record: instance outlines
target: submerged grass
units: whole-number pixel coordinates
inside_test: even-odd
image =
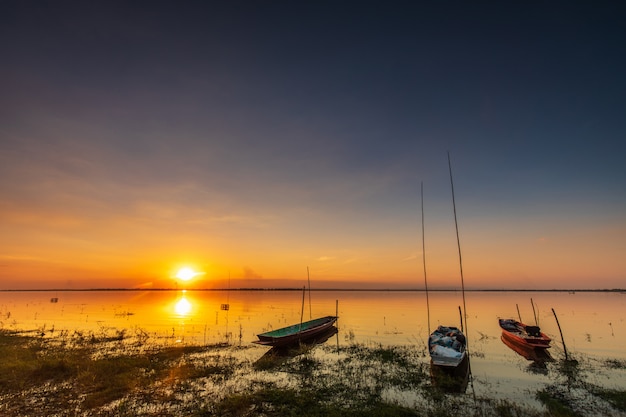
[[[626,390],[607,389],[596,386],[592,386],[588,389],[592,394],[606,401],[612,405],[615,409],[626,412]]]
[[[574,410],[570,401],[558,392],[550,389],[545,389],[537,392],[537,399],[545,405],[548,411],[550,416],[559,417],[582,417],[582,415]]]
[[[161,348],[151,353],[139,355],[121,355],[93,359],[94,352],[97,348],[93,339],[86,339],[88,344],[82,347],[69,349],[49,346],[47,339],[17,335],[4,331],[0,331],[0,356],[5,359],[0,362],[0,394],[9,395],[23,391],[52,384],[70,384],[74,393],[78,393],[83,399],[81,407],[87,409],[99,407],[122,398],[133,391],[147,388],[155,379],[176,380],[200,377],[213,372],[225,373],[224,369],[198,369],[192,366],[174,363],[184,355],[207,349],[199,346],[182,346]]]
[[[6,416],[32,415],[35,408],[40,415],[139,416],[143,415],[232,416],[412,416],[438,417],[457,416],[534,417],[586,415],[562,387],[563,380],[539,390],[536,395],[546,410],[537,410],[507,401],[479,398],[466,394],[449,395],[431,383],[429,363],[420,350],[401,346],[384,347],[363,345],[302,347],[286,352],[270,351],[263,355],[258,347],[234,347],[225,345],[195,346],[151,343],[144,333],[139,340],[117,332],[112,335],[63,335],[62,341],[0,330],[0,414]],[[625,393],[582,383],[578,369],[561,369],[557,363],[557,377],[562,378],[573,391],[582,387],[586,394],[612,405],[609,410],[624,411]]]
[[[423,415],[415,410],[397,405],[378,402],[374,404],[360,404],[356,406],[340,407],[329,402],[327,398],[320,392],[312,390],[302,390],[266,388],[253,393],[232,396],[217,404],[213,410],[206,410],[193,415],[202,416],[210,416],[217,415],[222,416],[233,415],[237,416],[252,415],[297,417],[306,416],[310,417],[373,416],[388,417],[396,416],[400,417],[419,416]]]

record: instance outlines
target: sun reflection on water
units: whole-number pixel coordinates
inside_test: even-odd
[[[177,315],[185,317],[189,315],[191,313],[192,309],[192,305],[185,296],[184,293],[179,300],[175,303],[174,309]]]

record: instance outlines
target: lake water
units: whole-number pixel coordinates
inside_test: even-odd
[[[302,291],[173,291],[116,291],[0,292],[0,325],[3,329],[31,331],[51,337],[62,332],[92,332],[96,334],[116,332],[145,332],[155,339],[176,343],[205,344],[228,341],[233,344],[252,346],[249,354],[261,356],[268,349],[250,344],[258,333],[300,322],[302,314],[304,319],[339,314],[337,337],[326,343],[394,346],[398,345],[409,346],[424,352],[424,361],[428,360],[426,345],[429,329],[425,292],[416,291],[314,291],[307,295],[302,309]],[[557,360],[563,357],[563,344],[552,309],[557,313],[568,352],[592,371],[591,382],[610,388],[624,389],[626,385],[626,372],[624,368],[612,369],[606,365],[609,360],[623,364],[626,359],[626,294],[617,292],[472,292],[466,292],[468,319],[466,331],[472,362],[473,388],[478,395],[519,400],[551,378],[549,369],[523,357],[502,342],[497,318],[518,318],[517,304],[524,323],[535,324],[531,298],[542,330],[552,338],[551,356]],[[460,320],[459,307],[462,303],[461,292],[429,292],[431,330],[440,324],[458,326]]]

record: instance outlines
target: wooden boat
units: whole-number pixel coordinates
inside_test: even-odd
[[[502,336],[512,343],[524,347],[538,349],[546,349],[550,347],[551,338],[543,333],[538,326],[530,326],[513,319],[499,319],[499,324],[502,329]]]
[[[453,368],[458,367],[463,361],[467,355],[466,348],[467,344],[465,336],[461,330],[455,327],[447,326],[439,326],[436,330],[432,332],[429,337],[428,344],[432,364],[438,366]]]
[[[304,322],[263,333],[257,335],[259,340],[252,342],[260,345],[278,347],[282,347],[306,342],[326,333],[334,324],[338,318],[337,316],[327,316]]]
[[[306,340],[302,340],[297,344],[282,346],[273,346],[262,355],[255,363],[260,365],[261,367],[265,366],[264,361],[269,361],[276,364],[282,362],[281,359],[293,358],[309,351],[314,347],[326,343],[334,336],[338,334],[338,330],[336,326],[331,326],[325,330]]]

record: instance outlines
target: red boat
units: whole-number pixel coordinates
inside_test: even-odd
[[[502,336],[512,343],[528,348],[542,349],[546,349],[550,347],[551,338],[543,333],[538,326],[529,326],[512,319],[499,319],[499,324],[502,329]]]

